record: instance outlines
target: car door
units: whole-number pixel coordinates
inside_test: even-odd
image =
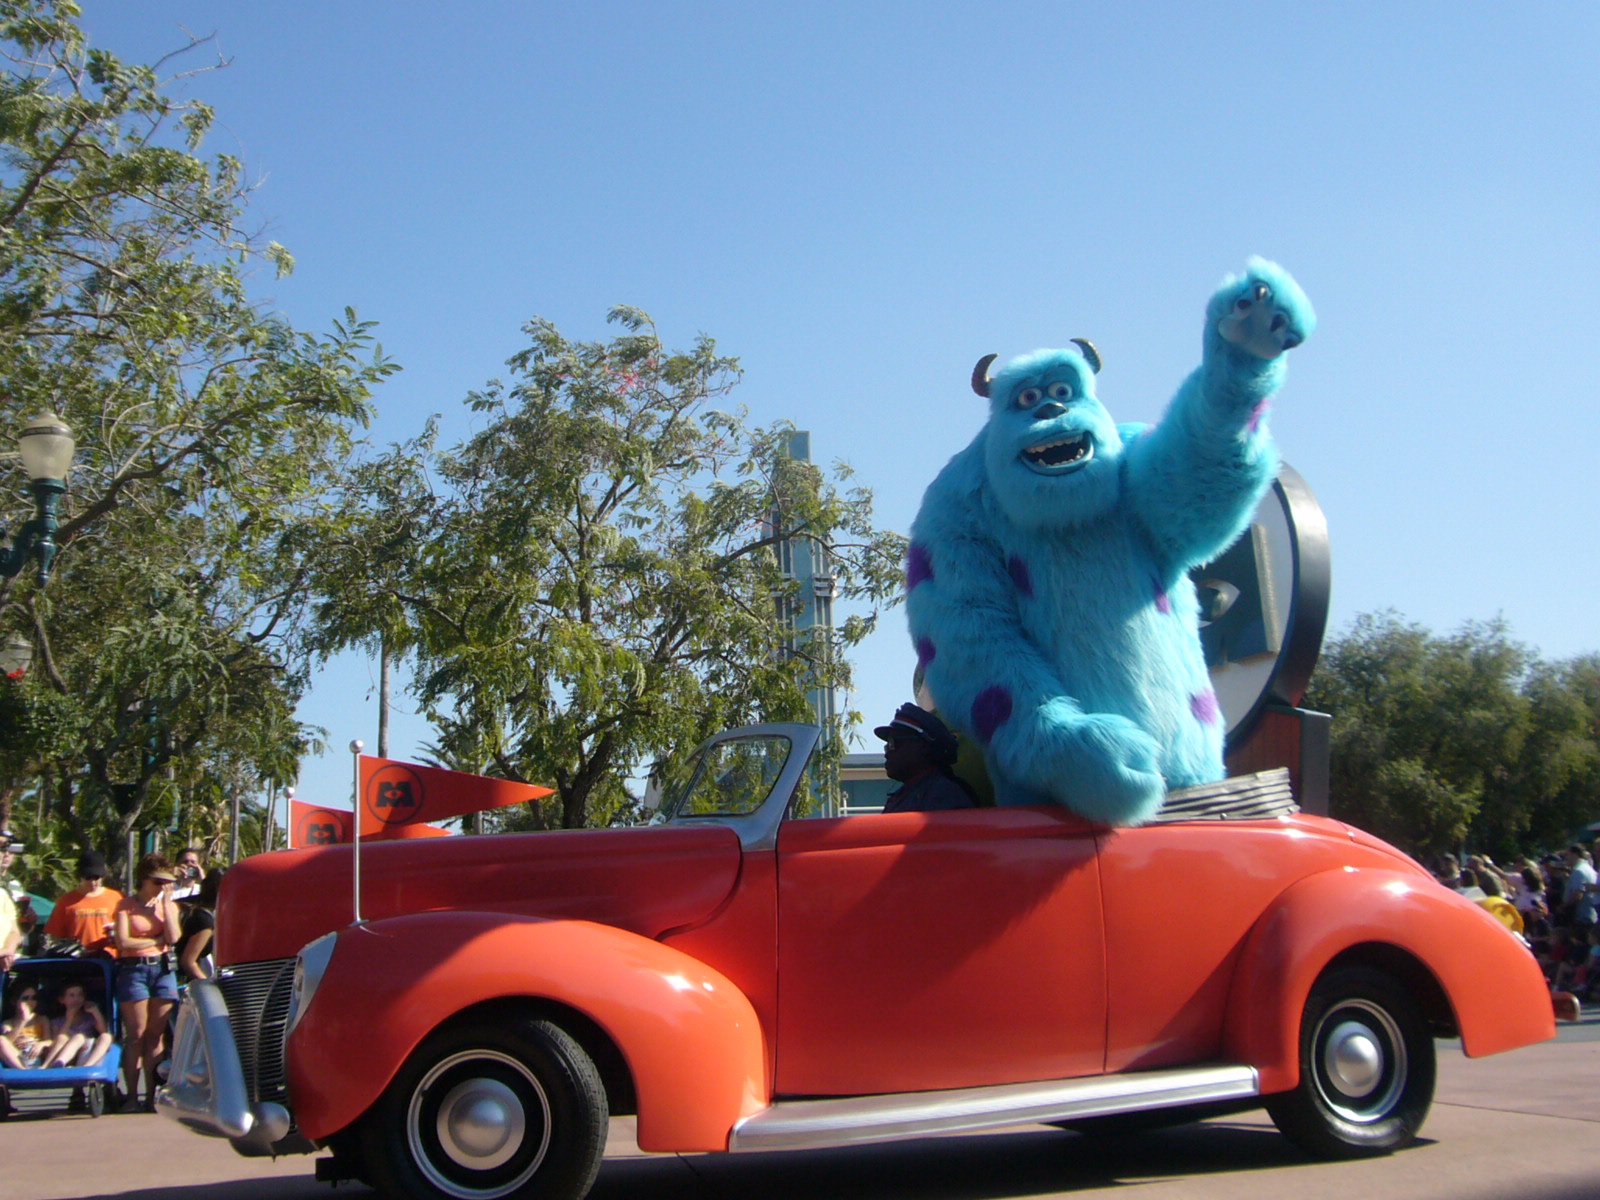
[[[1094,1074],[1103,1070],[1106,1017],[1105,958],[1095,837],[1093,827],[1062,808],[984,808],[952,812],[906,813],[785,821],[778,831],[778,1011],[776,1091],[786,1095],[850,1095],[964,1087]]]
[[[1273,901],[1297,880],[1312,872],[1338,869],[1346,860],[1336,839],[1310,837],[1295,821],[1273,820],[1199,820],[1108,831],[1102,835],[1100,860],[1107,940],[1109,1010],[1107,1069],[1113,1071],[1155,1069],[1211,1060],[1220,1053],[1234,970],[1245,939]]]

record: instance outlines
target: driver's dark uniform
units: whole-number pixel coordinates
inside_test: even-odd
[[[883,813],[949,810],[976,806],[977,801],[965,783],[953,775],[941,770],[933,770],[914,781],[903,786],[890,794],[883,808]]]

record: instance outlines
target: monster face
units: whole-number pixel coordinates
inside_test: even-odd
[[[1078,350],[1039,351],[1011,362],[987,383],[992,414],[985,431],[985,467],[994,495],[1011,521],[1028,528],[1067,528],[1102,516],[1119,501],[1119,460],[1123,445],[1114,422],[1094,394],[1092,366]]]

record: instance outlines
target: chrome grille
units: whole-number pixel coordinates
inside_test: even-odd
[[[230,1022],[243,1070],[247,1092],[251,1102],[272,1102],[287,1105],[287,1094],[284,1043],[292,989],[295,960],[291,958],[233,965],[219,972],[218,982],[227,1003]]]

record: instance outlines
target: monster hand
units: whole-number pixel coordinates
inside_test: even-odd
[[[1159,807],[1166,788],[1159,767],[1159,748],[1152,737],[1128,719],[1112,714],[1083,714],[1063,700],[1045,703],[1038,715],[1037,743],[1031,752],[1037,755],[1033,785],[1092,821],[1115,825],[1135,824],[1149,817]]]
[[[1309,301],[1289,274],[1274,264],[1253,258],[1244,276],[1230,279],[1213,298],[1211,310],[1219,315],[1216,325],[1219,335],[1226,341],[1257,358],[1270,360],[1299,345],[1309,336],[1315,324],[1315,317]]]

